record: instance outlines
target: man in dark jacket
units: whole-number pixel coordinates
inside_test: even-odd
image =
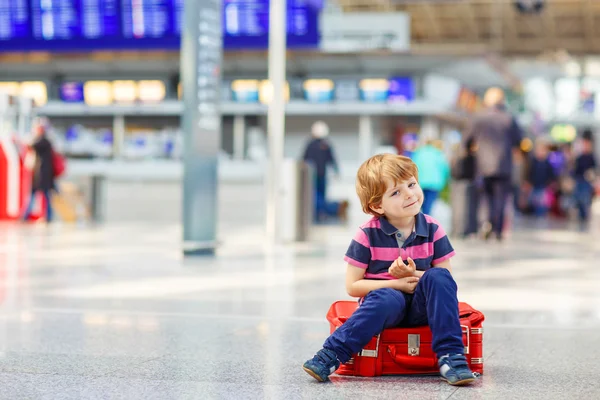
[[[511,180],[513,172],[513,150],[519,147],[522,139],[522,132],[515,119],[506,109],[504,103],[504,92],[498,88],[491,88],[486,92],[484,102],[487,109],[475,116],[470,128],[466,133],[462,143],[466,145],[471,139],[477,147],[476,160],[476,168],[478,176],[483,179],[483,188],[488,200],[488,208],[490,229],[486,234],[486,238],[493,232],[499,240],[502,239],[504,223],[506,203],[511,190]]]
[[[590,217],[592,201],[594,196],[594,184],[597,178],[597,164],[594,152],[593,132],[589,129],[584,131],[581,140],[581,152],[575,160],[574,172],[575,184],[574,196],[577,208],[579,212],[579,218],[581,222],[588,221]]]
[[[52,210],[50,200],[50,191],[55,189],[55,182],[53,162],[53,149],[51,144],[46,135],[46,127],[40,124],[34,128],[34,133],[35,137],[31,147],[35,154],[35,162],[33,170],[33,174],[31,196],[28,206],[24,214],[23,219],[28,220],[32,210],[36,194],[40,191],[46,200],[46,221],[49,222],[52,220]]]
[[[326,139],[329,133],[329,129],[326,123],[322,121],[316,121],[312,127],[312,138],[304,151],[303,160],[313,166],[315,170],[315,184],[314,189],[315,193],[315,221],[323,221],[329,217],[333,217],[337,216],[341,219],[345,219],[348,205],[348,201],[340,202],[327,202],[326,195],[327,181],[326,177],[327,167],[332,166],[339,175],[339,170],[331,146]]]

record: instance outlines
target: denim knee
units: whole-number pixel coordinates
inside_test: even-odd
[[[388,310],[392,311],[396,313],[407,305],[404,296],[401,292],[391,288],[382,288],[370,292],[365,299],[365,301],[369,301],[371,303],[376,303],[378,309],[383,310]]]
[[[421,280],[424,283],[437,285],[438,284],[445,284],[443,285],[451,284],[456,287],[456,283],[453,278],[449,270],[445,268],[440,268],[434,267],[427,270],[422,277]]]

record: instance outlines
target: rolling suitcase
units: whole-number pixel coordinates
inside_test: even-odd
[[[381,334],[374,337],[362,350],[346,363],[341,365],[335,373],[342,375],[369,376],[415,374],[435,374],[439,373],[436,356],[431,347],[432,335],[428,325],[418,327],[402,327],[385,329]],[[472,371],[483,374],[483,331],[482,324],[485,316],[466,303],[459,303],[459,313],[465,351],[465,355]],[[345,322],[359,306],[355,301],[339,301],[332,304],[327,314],[331,333]]]

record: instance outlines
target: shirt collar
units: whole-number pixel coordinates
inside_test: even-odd
[[[428,237],[429,235],[427,223],[425,216],[421,211],[415,217],[415,232],[417,236]],[[398,229],[394,226],[384,217],[380,217],[380,221],[381,229],[386,235],[392,235],[398,232]]]

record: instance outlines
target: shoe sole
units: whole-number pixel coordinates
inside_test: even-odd
[[[453,386],[465,386],[470,384],[476,380],[475,378],[469,378],[458,381],[453,383],[446,379],[442,377],[441,379],[449,384]]]
[[[324,381],[321,377],[311,370],[305,367],[303,367],[304,371],[306,372],[318,381],[320,382],[324,382],[325,380]]]
[[[447,380],[448,379],[442,378],[442,380],[453,386],[464,386],[468,385],[474,381],[475,381],[475,378],[470,378],[462,380],[452,383]],[[324,382],[326,380],[324,380],[318,375],[311,370],[303,366],[303,370],[318,381],[320,382]]]

